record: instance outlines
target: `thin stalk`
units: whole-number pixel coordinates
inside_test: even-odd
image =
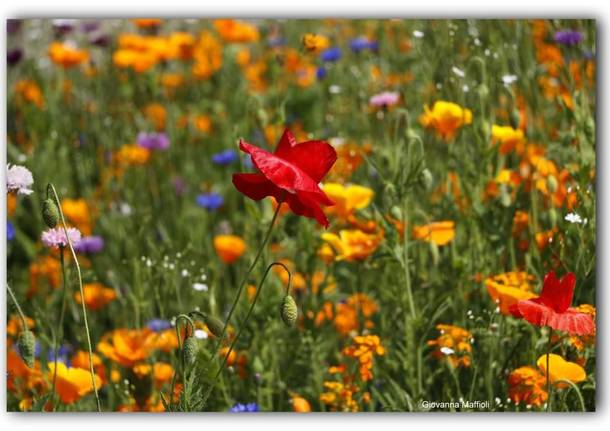
[[[407,294],[408,304],[411,316],[414,318],[416,317],[416,313],[413,296],[409,269],[408,236],[408,225],[409,221],[408,212],[407,198],[405,197],[403,201],[403,206],[402,210],[403,218],[403,249],[404,271],[405,281]]]
[[[62,296],[62,303],[58,325],[57,330],[55,335],[54,348],[55,355],[54,358],[54,368],[52,386],[51,395],[54,399],[55,394],[57,371],[57,363],[58,359],[59,343],[63,338],[63,329],[65,314],[66,307],[67,289],[67,282],[65,270],[64,248],[63,245],[60,249],[60,260],[62,272],[63,287]],[[84,302],[84,297],[80,299]],[[55,403],[52,404],[55,406]]]
[[[550,355],[552,339],[552,333],[553,331],[551,327],[549,327],[549,332],[548,336],[549,338],[547,346],[546,361],[546,368],[547,390],[548,398],[547,407],[547,411],[550,412],[552,411],[552,388],[550,380]]]
[[[188,411],[188,393],[187,388],[186,365],[185,355],[183,349],[183,345],[181,336],[180,331],[180,320],[186,320],[188,326],[190,327],[191,333],[194,332],[194,325],[190,317],[186,316],[188,315],[180,314],[176,319],[175,329],[177,337],[178,343],[178,350],[181,356],[181,370],[183,386],[184,402]],[[173,405],[173,394],[175,386],[176,373],[175,371],[172,380],[172,384],[170,398],[170,410]],[[188,338],[188,327],[185,330],[185,339]]]
[[[29,330],[25,316],[12,290],[8,284],[6,286],[10,296],[17,310],[19,316],[22,323],[22,327],[24,331],[28,331]]]
[[[79,287],[82,301],[81,302],[84,322],[87,341],[89,365],[93,390],[95,395],[98,412],[101,412],[101,405],[95,379],[95,374],[93,366],[91,340],[87,317],[87,313],[81,272],[77,257],[68,233],[66,223],[58,196],[54,186],[50,182],[47,187],[47,195],[49,194],[49,190],[52,191],[54,199],[58,209],[66,239],[77,271]]]
[[[291,274],[286,265],[280,262],[272,262],[267,268],[260,282],[250,307],[240,327],[231,343],[227,352],[224,357],[223,361],[207,391],[203,399],[203,405],[205,406],[211,392],[215,385],[217,380],[225,366],[228,359],[241,333],[246,326],[247,328],[247,323],[253,311],[263,286],[265,280],[269,272],[273,266],[280,266],[284,268],[288,274],[288,282],[286,288],[286,295],[290,294],[291,278]]]

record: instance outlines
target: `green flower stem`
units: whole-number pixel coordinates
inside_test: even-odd
[[[547,406],[547,411],[550,412],[552,411],[552,388],[550,380],[550,355],[552,339],[552,335],[553,331],[551,327],[549,327],[549,332],[548,336],[549,338],[547,346],[546,361],[546,368],[547,390],[548,397]]]
[[[181,370],[183,385],[183,391],[185,399],[185,404],[188,408],[188,399],[185,356],[183,350],[183,345],[180,332],[180,321],[185,320],[190,328],[191,332],[194,332],[194,325],[190,317],[181,313],[176,319],[175,325],[175,329],[178,341],[178,346],[181,357]],[[175,371],[172,380],[171,390],[170,397],[170,412],[173,405],[173,396],[175,385],[176,375]],[[188,333],[188,327],[185,333],[185,340]]]
[[[275,266],[281,266],[288,274],[288,282],[286,288],[286,295],[290,294],[291,278],[291,274],[288,268],[282,262],[272,262],[267,268],[260,282],[250,307],[235,336],[230,345],[228,350],[223,359],[223,361],[216,373],[213,380],[208,389],[203,399],[204,407],[221,373],[224,368],[233,349],[242,331],[246,326],[256,304],[266,278],[270,270]]]
[[[64,248],[63,245],[60,249],[60,260],[62,272],[63,287],[62,288],[62,302],[60,316],[58,323],[57,330],[55,334],[54,347],[55,356],[54,357],[54,368],[51,393],[51,396],[54,400],[56,387],[57,367],[59,344],[60,340],[63,340],[63,328],[66,308],[67,290],[67,282],[65,269]],[[84,297],[80,299],[84,302]],[[53,403],[53,408],[55,408],[55,403]]]
[[[14,293],[8,284],[6,286],[10,296],[16,308],[21,321],[23,330],[27,332],[29,330],[25,316],[18,302]]]
[[[51,191],[59,212],[64,232],[74,263],[76,267],[81,298],[81,302],[84,322],[87,342],[89,361],[89,365],[93,390],[95,395],[98,412],[101,412],[101,405],[95,379],[95,374],[93,366],[92,353],[92,347],[89,327],[88,325],[86,305],[81,272],[77,257],[68,233],[66,223],[58,196],[54,186],[50,182],[47,187],[47,197]]]

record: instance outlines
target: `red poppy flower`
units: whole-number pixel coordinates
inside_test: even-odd
[[[578,311],[570,307],[576,280],[574,273],[568,273],[559,280],[553,270],[544,277],[542,293],[539,297],[526,300],[521,300],[511,306],[509,310],[514,317],[523,318],[534,325],[539,326],[546,326],[572,334],[583,335],[592,334],[595,330],[595,324],[590,315]]]
[[[240,139],[239,148],[250,155],[254,164],[261,173],[241,173],[233,175],[233,183],[239,191],[254,200],[260,200],[268,196],[273,196],[277,202],[286,202],[295,214],[317,219],[321,225],[328,227],[329,222],[320,206],[330,206],[334,204],[321,189],[318,185],[337,159],[336,153],[333,147],[324,141],[309,141],[298,144],[290,131],[286,128],[274,153],[269,152],[244,141]]]

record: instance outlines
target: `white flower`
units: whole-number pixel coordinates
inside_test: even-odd
[[[505,86],[508,86],[517,81],[518,77],[515,75],[508,74],[503,76],[502,77],[502,81]]]
[[[19,194],[28,195],[32,193],[33,191],[31,187],[33,183],[33,178],[32,174],[26,167],[18,165],[13,165],[7,164],[7,191],[10,192],[15,191]]]
[[[451,355],[455,354],[455,351],[452,349],[444,346],[440,348],[441,353],[442,353],[445,355]]]
[[[200,339],[207,339],[208,337],[208,333],[204,330],[200,329],[196,329],[193,334],[195,338]]]
[[[452,67],[452,72],[456,75],[462,78],[466,77],[465,76],[465,72],[464,71],[460,69],[455,66]]]
[[[329,86],[329,92],[332,94],[337,94],[341,93],[341,87],[333,84],[334,85]]]
[[[208,285],[204,283],[194,283],[192,286],[193,289],[197,291],[201,291],[206,292],[208,291]]]
[[[414,37],[418,38],[422,38],[424,37],[424,33],[422,31],[416,30],[414,31],[412,32],[414,33],[412,33]]]
[[[569,222],[572,223],[577,223],[579,224],[583,222],[582,218],[577,214],[575,213],[570,213],[566,215],[564,219]]]

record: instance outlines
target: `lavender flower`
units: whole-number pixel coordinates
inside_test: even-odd
[[[68,245],[68,241],[63,228],[53,228],[46,231],[42,233],[41,240],[45,246],[51,248],[55,248],[64,247]],[[75,248],[81,240],[81,234],[79,230],[70,226],[67,230],[68,234],[68,238]]]
[[[172,179],[172,183],[175,191],[178,196],[183,195],[186,191],[187,185],[185,181],[182,177],[178,176],[176,176]]]
[[[255,412],[259,412],[259,407],[257,403],[249,403],[245,404],[237,403],[228,411],[232,412],[241,413]]]
[[[170,322],[164,319],[156,318],[149,320],[146,325],[151,331],[156,332],[161,332],[165,330],[170,329],[172,326]]]
[[[33,181],[34,183],[32,173],[28,169],[23,166],[7,164],[7,191],[10,192],[15,191],[19,194],[29,195],[33,192],[31,188]]]
[[[140,132],[137,137],[137,144],[142,147],[146,148],[150,150],[157,150],[162,151],[168,149],[170,145],[170,141],[168,137],[165,133],[148,133]]]
[[[376,51],[378,48],[378,41],[371,41],[365,36],[361,36],[350,41],[350,47],[353,52],[357,53],[366,50]]]
[[[12,241],[14,239],[15,235],[15,229],[13,224],[9,221],[7,221],[7,239],[8,241]]]
[[[100,236],[86,236],[81,239],[74,247],[75,251],[79,253],[93,254],[98,253],[103,250],[104,246],[104,239]]]
[[[238,158],[237,151],[230,149],[214,154],[212,157],[212,161],[217,164],[222,165],[228,165],[236,161]]]
[[[578,44],[583,40],[583,36],[581,32],[574,30],[563,30],[557,31],[554,35],[554,41],[561,44],[570,46],[574,46]]]
[[[211,193],[202,194],[198,195],[196,200],[198,205],[209,210],[215,210],[221,207],[224,203],[224,199],[220,194],[211,192]]]
[[[372,106],[379,107],[386,107],[395,105],[398,101],[400,96],[398,92],[383,92],[378,94],[371,97],[369,102]]]

